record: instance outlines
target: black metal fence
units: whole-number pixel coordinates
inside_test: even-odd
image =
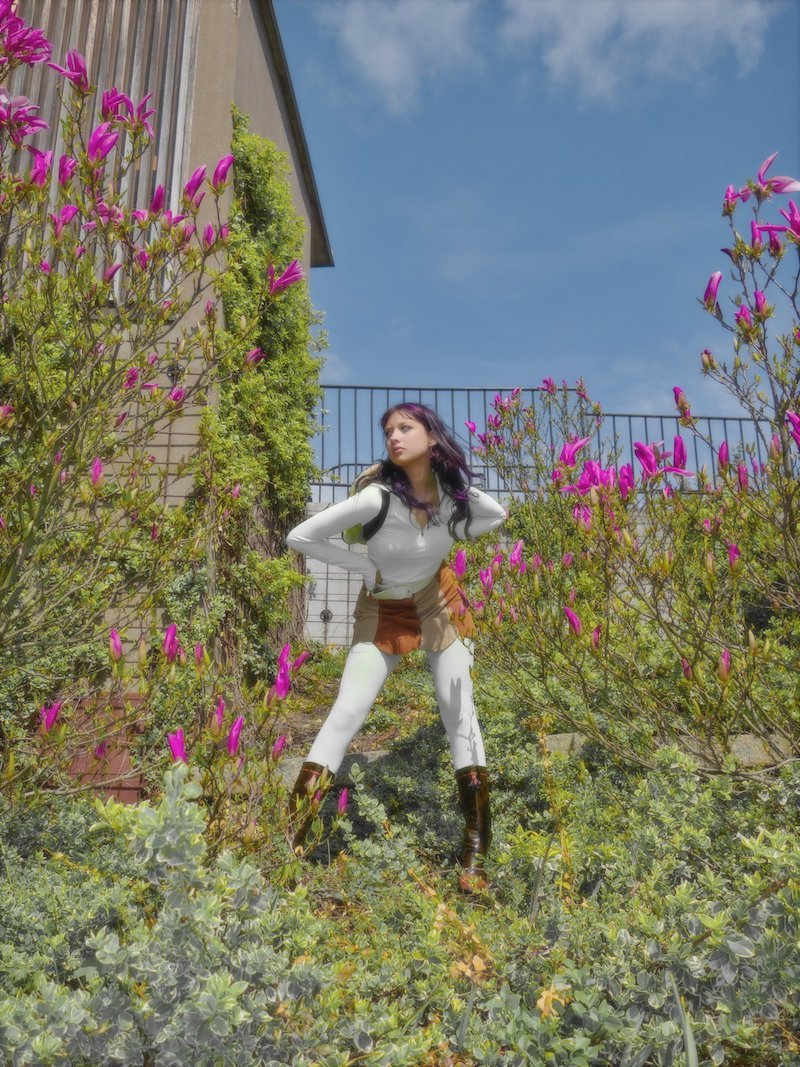
[[[385,454],[383,436],[379,424],[380,415],[391,405],[414,401],[434,408],[453,431],[470,458],[470,465],[482,475],[484,487],[490,492],[503,493],[506,489],[497,473],[472,451],[477,439],[464,427],[467,420],[475,423],[480,433],[493,413],[496,395],[507,396],[511,389],[378,387],[374,386],[324,385],[317,417],[320,430],[313,441],[320,477],[312,486],[312,500],[316,503],[343,500],[358,472]],[[767,458],[764,441],[770,439],[766,427],[746,417],[724,416],[697,417],[695,434],[680,425],[677,413],[660,415],[605,413],[600,425],[594,430],[595,456],[615,453],[617,463],[634,462],[634,442],[664,442],[665,450],[671,450],[674,436],[680,432],[687,449],[687,467],[695,472],[705,466],[713,483],[717,470],[716,454],[722,442],[727,441],[731,457],[747,454],[755,463],[764,464]],[[540,387],[521,390],[522,403],[548,419]],[[559,430],[550,422],[545,434],[556,449],[562,442]]]

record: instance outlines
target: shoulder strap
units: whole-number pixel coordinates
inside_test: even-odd
[[[373,518],[363,525],[362,532],[362,539],[365,543],[374,536],[381,528],[388,512],[390,501],[390,492],[387,487],[381,486],[382,490],[382,497],[380,510]]]

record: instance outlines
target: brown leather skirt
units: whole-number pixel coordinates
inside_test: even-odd
[[[427,651],[443,651],[458,638],[468,638],[474,635],[474,623],[468,609],[466,596],[457,583],[450,567],[444,563],[426,586],[411,597],[397,600],[376,599],[363,588],[357,600],[354,616],[353,643],[370,642],[383,651],[392,654],[402,654],[418,648]]]

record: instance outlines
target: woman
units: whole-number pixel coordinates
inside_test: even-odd
[[[501,504],[475,488],[462,450],[434,411],[412,402],[391,407],[381,419],[389,458],[366,471],[355,494],[298,525],[287,537],[288,546],[311,557],[363,575],[364,584],[355,609],[353,643],[344,668],[338,696],[310,751],[289,798],[295,849],[301,846],[310,823],[315,795],[330,786],[349,745],[363,723],[384,682],[404,653],[419,647],[425,651],[433,674],[441,718],[449,740],[461,807],[466,823],[459,887],[465,892],[475,892],[488,884],[483,866],[490,840],[489,787],[481,731],[475,714],[471,674],[473,625],[462,594],[446,561],[455,540],[496,529],[506,516]],[[329,540],[361,524],[368,553],[355,553]]]

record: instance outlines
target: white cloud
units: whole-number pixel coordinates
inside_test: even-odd
[[[582,96],[611,100],[634,82],[651,79],[688,80],[702,77],[710,63],[731,52],[740,73],[755,67],[764,49],[764,39],[770,18],[786,5],[780,0],[504,0],[504,17],[499,30],[500,39],[515,51],[535,46],[551,79],[560,86],[571,86]]]
[[[315,10],[320,21],[334,33],[362,81],[379,93],[391,114],[400,115],[412,110],[431,83],[446,76],[461,73],[480,67],[481,60],[475,44],[477,32],[475,17],[482,0],[341,0],[337,3],[320,4]]]

